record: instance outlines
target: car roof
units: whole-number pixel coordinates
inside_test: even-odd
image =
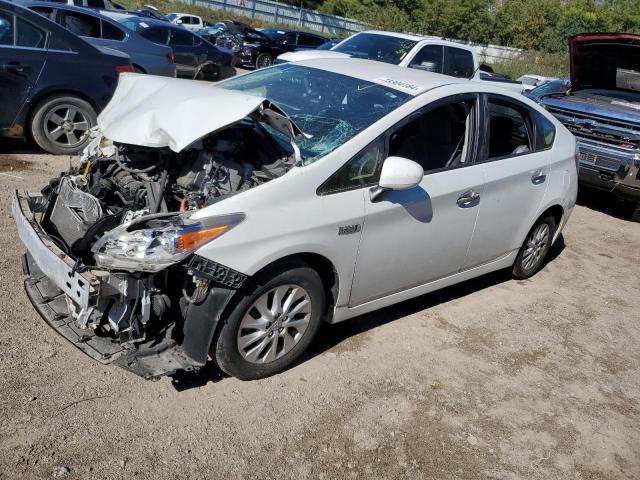
[[[391,88],[416,95],[440,86],[452,84],[467,84],[470,80],[454,78],[450,76],[401,67],[387,63],[355,58],[320,58],[296,62],[290,66],[299,65],[328,71],[375,83],[382,83]]]
[[[17,4],[21,5],[27,8],[35,6],[39,6],[76,12],[95,17],[105,20],[110,23],[118,23],[117,21],[98,12],[99,11],[76,6],[65,3],[48,1],[46,0],[12,0]]]
[[[355,35],[362,33],[387,36],[410,40],[417,42],[428,42],[429,44],[454,46],[457,48],[463,48],[471,51],[475,51],[475,47],[459,41],[443,39],[443,38],[432,36],[423,36],[412,34],[408,34],[395,32],[374,30],[366,30],[356,33]]]
[[[269,27],[271,28],[263,28],[259,30],[262,31],[279,32],[286,33],[301,33],[324,38],[327,38],[322,35],[315,33],[304,31],[297,30],[293,29],[281,28]]]

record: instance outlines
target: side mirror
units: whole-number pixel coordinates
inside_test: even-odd
[[[419,185],[424,175],[424,171],[421,165],[411,160],[405,158],[392,156],[385,160],[382,168],[378,185],[370,190],[370,197],[372,202],[380,201],[383,192],[391,190],[405,190],[413,188]]]

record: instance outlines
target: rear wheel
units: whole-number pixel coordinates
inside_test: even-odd
[[[263,53],[258,56],[256,60],[256,64],[255,68],[258,69],[268,67],[272,65],[273,63],[273,58],[270,54],[266,53]]]
[[[640,222],[640,202],[636,203],[635,207],[632,213],[632,221],[639,222]]]
[[[325,295],[322,282],[317,272],[304,264],[295,262],[283,265],[266,272],[244,293],[238,292],[239,298],[212,344],[212,353],[219,367],[228,374],[243,380],[257,379],[276,374],[291,366],[310,344],[320,325],[325,307]]]
[[[539,220],[534,225],[530,231],[516,258],[512,271],[513,278],[518,279],[525,279],[534,275],[541,267],[550,249],[553,237],[556,227],[555,219],[550,215]]]
[[[97,116],[92,106],[84,100],[71,95],[57,95],[45,99],[36,106],[31,122],[31,134],[36,143],[42,148],[51,154],[67,154],[72,155],[81,151],[89,141],[89,130],[97,124]]]

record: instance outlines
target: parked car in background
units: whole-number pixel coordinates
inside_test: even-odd
[[[200,36],[211,43],[219,47],[231,50],[235,53],[239,52],[244,44],[246,38],[249,32],[256,32],[250,26],[244,23],[235,21],[224,21],[206,27],[196,32]]]
[[[575,139],[560,122],[530,99],[494,86],[360,59],[321,59],[257,70],[214,86],[174,79],[131,74],[123,76],[79,168],[86,174],[79,181],[76,169],[60,174],[43,194],[14,194],[12,213],[26,250],[27,294],[44,319],[78,348],[104,363],[113,363],[146,378],[201,368],[211,357],[225,373],[247,380],[273,375],[291,366],[307,350],[322,322],[335,323],[503,268],[516,279],[530,278],[542,267],[553,242],[558,238],[574,207],[577,189]],[[82,197],[83,203],[72,202],[70,192]],[[116,154],[109,141],[124,146]],[[47,213],[34,217],[34,208]]]
[[[148,40],[159,45],[167,46],[172,49],[177,70],[177,76],[183,78],[216,81],[235,75],[235,63],[236,59],[232,52],[218,48],[194,33],[177,25],[154,19],[131,16],[117,19],[119,23]]]
[[[116,9],[115,5],[108,0],[42,0],[51,3],[64,4],[68,5],[81,7],[98,10],[107,9],[105,10]]]
[[[516,79],[523,84],[524,91],[529,91],[548,82],[558,80],[560,80],[556,77],[546,77],[538,75],[530,74],[526,74]]]
[[[93,46],[46,18],[23,7],[0,0],[0,116],[0,136],[24,138],[31,137],[43,149],[54,154],[76,154],[88,143],[88,132],[96,123],[97,113],[109,102],[117,83],[119,73],[132,72],[133,68],[127,55],[104,47]]]
[[[454,77],[493,83],[498,86],[520,93],[522,92],[522,84],[492,75],[481,71],[475,48],[461,43],[393,32],[375,31],[366,31],[354,34],[328,50],[308,50],[286,53],[279,56],[276,63],[295,62],[308,59],[327,58],[360,58],[393,64],[403,67],[448,75]]]
[[[20,1],[20,4],[40,14],[86,40],[90,44],[98,46],[105,46],[129,55],[132,64],[136,72],[172,77],[176,77],[176,67],[171,47],[155,44],[120,24],[116,21],[97,12],[73,6],[48,2],[26,0],[28,1]]]
[[[539,100],[545,96],[559,93],[563,93],[567,92],[570,87],[570,76],[563,77],[564,78],[547,82],[531,90],[523,92],[526,96],[535,100]]]
[[[248,29],[245,33],[245,39],[244,44],[238,55],[238,61],[242,66],[256,68],[263,68],[272,65],[277,57],[286,52],[293,52],[297,50],[310,50],[315,49],[326,42],[327,38],[314,34],[292,30],[276,29],[262,29],[259,31]]]
[[[544,96],[540,100],[541,104],[561,121],[578,139],[580,174],[580,184],[612,192],[620,198],[635,203],[633,219],[640,222],[640,35],[608,33],[583,33],[569,39],[570,65],[570,86],[568,91]]]
[[[173,12],[166,15],[170,22],[177,25],[180,25],[189,30],[194,32],[202,29],[205,27],[205,23],[201,17],[194,15],[185,13],[181,13]]]

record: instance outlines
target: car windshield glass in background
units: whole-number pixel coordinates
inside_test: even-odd
[[[339,52],[347,54],[357,58],[361,58],[379,61],[396,65],[400,63],[411,49],[416,45],[416,41],[397,37],[377,34],[362,33],[353,36],[335,47],[333,50]]]
[[[223,82],[217,85],[222,88],[240,91],[266,98],[283,110],[308,138],[298,137],[296,141],[305,164],[312,163],[341,145],[410,99],[411,95],[379,84],[327,71],[301,66],[285,64],[243,75]],[[277,135],[283,136],[268,127],[269,131]]]
[[[127,28],[134,31],[139,32],[143,31],[150,26],[143,21],[136,17],[127,17],[123,18],[120,18],[115,21],[123,25]]]
[[[178,16],[178,15],[174,13],[169,13],[171,14],[167,14],[166,17],[171,21],[177,18]]]

